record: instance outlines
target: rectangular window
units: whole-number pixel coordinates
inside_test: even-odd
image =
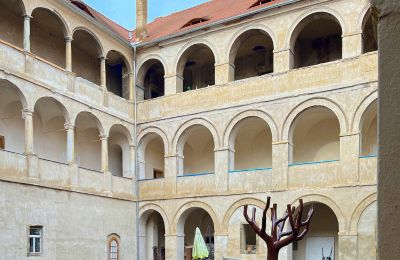
[[[164,172],[162,170],[154,169],[153,168],[154,178],[155,179],[164,178]]]
[[[0,149],[5,149],[5,137],[0,135]]]
[[[40,226],[32,226],[30,227],[29,228],[29,249],[28,253],[31,254],[38,254],[42,252],[42,227]]]
[[[241,249],[242,253],[247,254],[256,254],[257,244],[256,234],[249,224],[244,224],[242,225],[241,234],[242,247]]]

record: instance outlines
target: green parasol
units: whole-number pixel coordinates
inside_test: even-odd
[[[194,242],[193,246],[192,257],[195,259],[200,259],[207,258],[209,255],[209,253],[202,235],[200,229],[198,228],[196,228]]]

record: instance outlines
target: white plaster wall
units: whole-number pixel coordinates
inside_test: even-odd
[[[145,153],[145,162],[146,166],[145,173],[145,177],[146,179],[150,179],[154,178],[154,169],[160,170],[164,171],[164,146],[161,138],[157,136],[157,137],[151,140],[147,145]]]
[[[201,127],[191,131],[186,143],[185,143],[183,155],[184,157],[184,173],[214,173],[214,142],[211,134],[205,127]]]
[[[0,239],[2,259],[28,259],[27,254],[27,226],[32,225],[43,225],[43,253],[39,259],[106,259],[107,251],[107,236],[112,233],[118,234],[121,238],[121,258],[126,259],[135,259],[135,251],[131,249],[135,247],[135,204],[131,202],[81,194],[54,190],[37,187],[0,182],[0,206],[2,210],[0,216]]]
[[[358,260],[373,260],[377,259],[377,205],[375,201],[374,203],[370,205],[366,208],[362,214],[358,223],[358,244],[357,242],[358,248]]]

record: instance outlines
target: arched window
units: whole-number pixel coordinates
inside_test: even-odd
[[[120,258],[120,249],[119,247],[120,243],[119,238],[117,235],[113,234],[114,235],[110,235],[108,239],[108,260],[119,260]]]

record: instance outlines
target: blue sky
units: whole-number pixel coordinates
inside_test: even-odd
[[[119,24],[128,29],[133,29],[135,26],[135,0],[83,0],[88,4],[95,9],[108,17]],[[165,16],[174,12],[189,8],[202,3],[207,2],[207,0],[148,0],[149,6],[149,22],[160,16]]]

